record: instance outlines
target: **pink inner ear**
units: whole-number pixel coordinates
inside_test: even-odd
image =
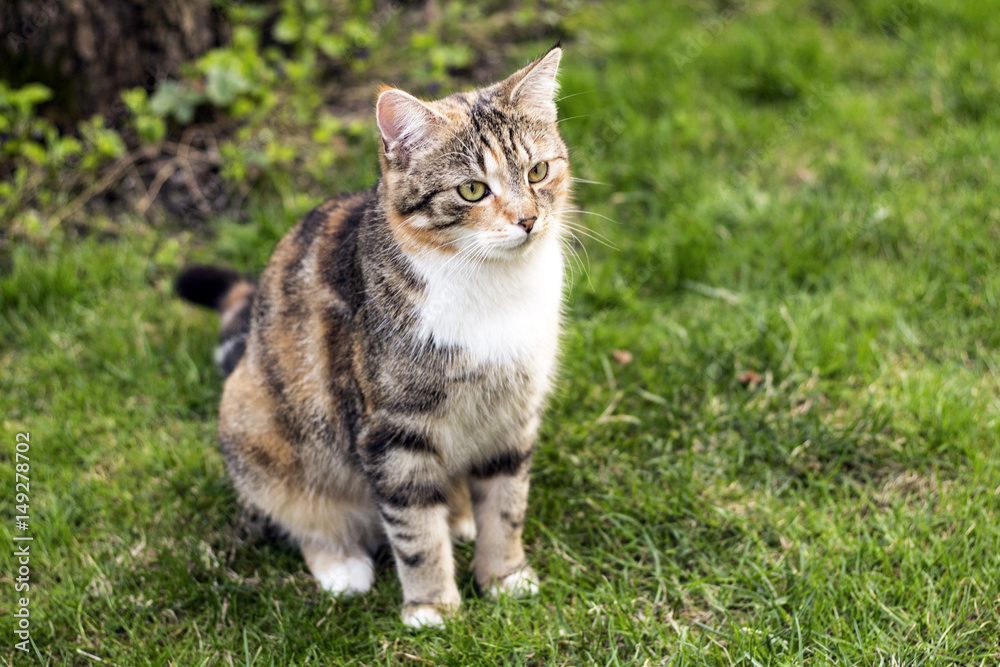
[[[511,92],[511,99],[525,108],[548,115],[553,115],[557,112],[554,99],[558,88],[557,76],[559,63],[561,59],[561,49],[555,48],[535,63]]]
[[[433,111],[418,99],[400,90],[387,90],[379,96],[376,106],[376,119],[388,152],[392,152],[398,147],[406,149],[428,138],[436,122],[437,116]]]

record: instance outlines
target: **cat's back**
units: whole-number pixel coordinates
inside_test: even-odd
[[[331,199],[309,212],[278,244],[261,276],[255,299],[249,348],[251,361],[263,367],[272,383],[280,383],[283,367],[302,366],[306,356],[318,354],[349,325],[360,301],[361,283],[356,261],[358,229],[371,201],[371,192],[362,192]],[[332,360],[309,359],[306,366],[328,365]]]
[[[322,462],[312,460],[318,450],[309,443],[328,442],[349,443],[357,429],[357,388],[350,379],[352,322],[362,299],[357,256],[358,231],[372,201],[372,192],[363,192],[332,199],[312,210],[281,239],[260,279],[255,293],[246,353],[226,383],[220,413],[220,432],[224,445],[227,440],[256,443],[253,448],[262,466],[307,475]]]
[[[276,247],[260,280],[259,295],[254,315],[254,323],[266,326],[285,319],[301,319],[311,305],[319,302],[341,301],[349,311],[356,311],[360,281],[355,269],[358,231],[365,214],[372,204],[373,192],[365,191],[330,199],[311,211],[285,235]]]

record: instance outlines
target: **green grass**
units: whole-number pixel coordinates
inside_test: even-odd
[[[343,603],[319,593],[299,556],[255,539],[241,523],[213,438],[221,382],[209,363],[217,325],[213,318],[172,299],[169,281],[183,263],[209,260],[255,270],[309,202],[290,196],[256,202],[247,225],[221,221],[210,239],[155,231],[123,214],[119,236],[16,248],[0,282],[3,489],[13,498],[13,433],[31,431],[32,608],[35,657],[14,652],[12,583],[5,564],[0,654],[8,664],[96,664],[81,651],[118,664],[515,665],[996,665],[1000,660],[1000,68],[1000,2],[832,2],[656,3],[585,4],[566,20],[575,32],[564,59],[562,125],[578,177],[604,184],[580,184],[577,197],[586,223],[618,249],[585,238],[568,301],[561,376],[537,449],[526,548],[545,582],[537,600],[490,603],[472,592],[469,548],[457,555],[465,612],[444,630],[411,634],[398,622],[399,586],[389,560],[382,559],[375,591]],[[370,149],[340,182],[346,190],[367,185],[376,163]],[[0,539],[11,545],[14,512],[5,497]],[[631,351],[632,363],[615,361],[614,350]]]

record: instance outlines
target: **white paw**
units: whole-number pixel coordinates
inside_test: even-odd
[[[509,575],[500,580],[493,583],[487,588],[487,594],[494,598],[504,595],[520,598],[531,596],[537,594],[539,589],[538,577],[530,567],[525,568]]]
[[[418,628],[441,627],[444,625],[444,619],[439,609],[433,605],[421,605],[403,611],[403,621],[405,625],[411,628]]]
[[[476,539],[477,531],[475,521],[473,515],[468,515],[457,520],[451,527],[451,536],[454,541],[460,543],[466,543],[471,542]]]
[[[314,575],[322,588],[334,594],[348,596],[367,592],[371,587],[374,581],[374,567],[371,559],[366,556],[357,556],[337,557],[332,555],[318,560],[313,570]]]

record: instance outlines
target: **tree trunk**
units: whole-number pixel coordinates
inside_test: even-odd
[[[95,113],[103,113],[113,122],[121,112],[117,94],[125,88],[141,86],[151,90],[167,76],[177,75],[179,66],[225,41],[225,24],[208,0],[3,0],[0,10],[0,77],[16,86],[35,80],[48,85],[56,94],[50,109],[55,121],[64,125]]]

